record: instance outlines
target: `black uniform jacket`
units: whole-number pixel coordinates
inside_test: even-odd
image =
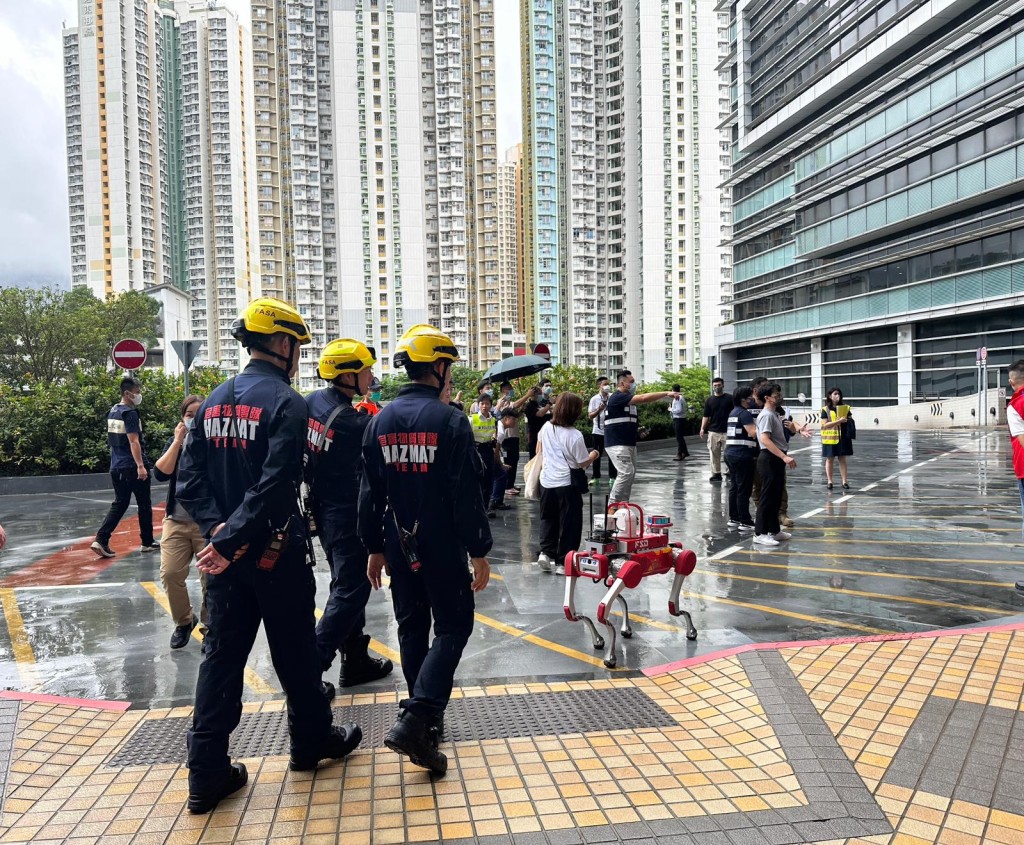
[[[308,424],[305,455],[307,479],[312,491],[315,513],[320,528],[330,534],[340,528],[355,531],[362,469],[362,439],[372,417],[354,411],[351,398],[332,387],[310,393],[306,398],[308,410]],[[339,406],[340,410],[328,430],[324,430],[327,420]],[[328,536],[327,540],[332,542],[335,538]]]
[[[397,398],[371,419],[363,440],[364,474],[360,490],[358,532],[369,553],[386,552],[390,560],[401,554],[395,520],[410,532],[418,520],[417,545],[424,568],[434,563],[465,563],[466,556],[485,557],[493,543],[480,488],[482,468],[468,419],[458,409],[440,402],[438,389],[414,383],[402,389]]]
[[[305,530],[299,517],[298,494],[307,424],[307,409],[304,399],[293,389],[282,369],[268,362],[252,360],[234,381],[234,408],[230,396],[231,380],[218,386],[200,407],[194,428],[187,439],[178,474],[177,497],[208,539],[217,524],[226,523],[214,540],[215,549],[229,561],[246,542],[251,546],[243,559],[258,560],[273,530],[290,527],[290,543],[301,543]]]

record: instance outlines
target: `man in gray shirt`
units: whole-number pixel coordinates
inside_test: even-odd
[[[790,533],[781,530],[779,515],[786,468],[796,468],[796,461],[787,454],[788,445],[783,424],[776,411],[782,400],[782,391],[779,383],[765,383],[758,388],[758,396],[764,404],[764,412],[758,414],[756,422],[757,435],[760,448],[757,466],[762,480],[755,525],[754,544],[768,546],[778,546],[780,542],[791,539]]]

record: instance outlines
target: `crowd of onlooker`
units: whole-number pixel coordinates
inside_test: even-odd
[[[552,571],[582,542],[584,493],[602,478],[602,464],[606,457],[611,502],[629,501],[636,474],[637,442],[643,435],[637,410],[639,405],[667,400],[675,437],[675,462],[691,458],[686,439],[689,407],[677,383],[672,390],[637,394],[633,373],[622,370],[613,381],[603,376],[596,380],[596,393],[588,400],[569,390],[556,395],[549,379],[542,379],[522,396],[516,396],[511,382],[500,383],[496,396],[492,384],[483,384],[467,411],[484,468],[481,489],[490,517],[509,507],[505,498],[524,492],[517,486],[521,424],[525,426],[528,460],[523,474],[526,495],[540,501],[540,525],[537,563],[543,571]],[[790,539],[786,471],[797,466],[788,446],[793,436],[812,437],[807,423],[795,423],[779,384],[762,377],[726,393],[724,379],[715,378],[700,419],[699,436],[707,442],[712,484],[723,484],[728,473],[729,528],[751,535],[758,546],[776,546]],[[833,487],[833,462],[838,459],[843,487],[848,490],[847,463],[855,431],[851,412],[838,387],[830,390],[821,413],[821,432],[829,490]],[[590,437],[577,425],[586,413]]]

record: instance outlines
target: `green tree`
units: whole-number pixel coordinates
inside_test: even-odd
[[[68,377],[76,367],[101,366],[108,361],[111,348],[117,340],[130,336],[150,346],[156,340],[159,303],[144,293],[133,291],[100,302],[86,288],[74,288],[70,291],[0,288],[0,380],[19,388],[38,382],[49,384]]]
[[[6,422],[0,429],[0,476],[67,474],[106,471],[109,467],[109,450],[106,431],[106,416],[112,405],[119,401],[120,374],[99,366],[86,369],[74,368],[52,384],[40,382],[16,387],[0,382],[0,417]],[[141,370],[138,376],[143,385],[145,401],[140,410],[147,451],[152,459],[158,458],[179,419],[180,404],[184,397],[183,378],[166,376],[161,370]],[[192,392],[205,396],[223,379],[217,370],[196,368],[190,374]]]

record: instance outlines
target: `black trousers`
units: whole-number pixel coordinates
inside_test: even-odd
[[[599,456],[592,466],[592,478],[597,479],[601,478],[601,458],[606,455],[604,444],[605,438],[603,434],[591,434],[591,448],[599,452]],[[614,480],[617,476],[617,470],[609,457],[608,462],[609,478]]]
[[[154,539],[151,494],[151,468],[145,482],[137,478],[137,472],[134,468],[128,471],[112,471],[111,475],[115,498],[103,522],[96,535],[96,539],[104,545],[108,544],[113,533],[129,507],[133,494],[137,504],[141,545],[153,545]]]
[[[520,443],[518,437],[509,437],[502,443],[505,463],[509,468],[507,475],[507,482],[506,489],[510,489],[516,486],[516,481],[520,452]]]
[[[567,553],[578,550],[582,537],[582,515],[583,511],[582,494],[570,486],[553,488],[541,487],[540,508],[540,552],[547,555],[557,564],[563,563]]]
[[[756,534],[777,534],[781,529],[779,516],[785,480],[785,464],[783,460],[765,449],[761,449],[757,462],[757,468],[761,477],[761,488],[756,517],[755,530]]]
[[[689,457],[689,453],[685,438],[685,426],[686,420],[682,418],[673,418],[673,424],[677,445],[677,455]]]
[[[320,523],[322,533],[320,538],[329,562],[331,573],[330,594],[322,616],[316,628],[316,642],[323,671],[329,669],[337,653],[348,643],[361,637],[365,626],[365,609],[371,593],[371,586],[367,576],[367,553],[357,535],[354,522],[348,527],[325,517]]]
[[[302,755],[314,751],[325,741],[332,722],[331,709],[321,689],[321,668],[314,627],[315,583],[312,568],[306,563],[302,540],[294,536],[272,571],[259,570],[250,558],[234,562],[221,574],[207,577],[207,599],[210,621],[206,657],[199,667],[193,723],[187,735],[190,791],[207,793],[221,784],[228,775],[230,763],[228,752],[229,737],[241,718],[244,669],[262,620],[275,670],[286,695],[291,750]]]
[[[731,483],[729,487],[729,519],[743,524],[750,525],[754,523],[750,513],[749,504],[753,485],[757,452],[754,448],[742,447],[747,454],[736,456],[731,455],[727,447],[725,454],[725,460],[731,475]]]
[[[473,628],[475,604],[465,552],[457,548],[443,550],[450,557],[438,559],[421,547],[422,566],[418,572],[412,572],[403,556],[388,542],[385,548],[391,574],[391,591],[398,628],[402,668],[408,688],[408,697],[399,704],[427,723],[433,723],[445,710],[451,695],[456,670]],[[431,625],[434,637],[430,641]]]
[[[496,469],[494,451],[494,444],[491,442],[475,444],[483,465],[483,474],[480,480],[482,497],[485,507],[488,507],[493,497],[491,497],[493,486],[494,473]]]

